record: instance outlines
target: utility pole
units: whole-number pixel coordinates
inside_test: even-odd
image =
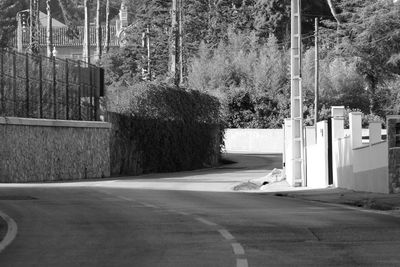
[[[144,54],[143,56],[142,54],[142,62],[144,63],[140,64],[143,66],[141,66],[142,78],[144,81],[146,78],[146,70],[144,66],[145,58]],[[146,32],[142,32],[141,41],[142,41],[142,45],[143,51],[146,46]]]
[[[302,86],[301,63],[301,0],[291,0],[291,131],[292,135],[291,146],[291,170],[288,174],[287,180],[291,186],[301,186],[305,185],[305,170],[304,151],[303,128],[303,105]]]
[[[183,86],[184,82],[183,60],[183,0],[178,0],[179,2],[179,6],[178,4],[179,10],[179,65],[180,85]]]
[[[40,53],[39,46],[39,4],[38,0],[30,0],[30,45],[29,49],[32,54],[38,54]]]
[[[47,34],[46,38],[47,50],[47,57],[52,57],[53,55],[52,50],[53,52],[53,48],[52,23],[52,17],[50,4],[51,0],[47,0],[46,2],[47,16]]]
[[[110,5],[109,0],[107,0],[106,3],[106,27],[105,34],[104,51],[106,53],[108,53],[109,49],[110,41]]]
[[[172,0],[172,6],[171,17],[172,15],[171,31],[170,54],[170,77],[173,81],[176,86],[179,86],[179,76],[177,67],[178,59],[177,55],[178,49],[178,27],[177,6],[177,0]]]
[[[150,26],[148,25],[146,29],[146,34],[147,52],[147,68],[148,80],[150,81],[152,80],[151,63],[151,54],[150,47],[151,49],[150,42]]]
[[[100,64],[100,62],[102,54],[102,48],[101,44],[102,36],[100,20],[100,10],[101,4],[100,0],[97,0],[96,17],[96,59],[98,64]]]
[[[87,62],[89,65],[90,61],[90,36],[89,32],[90,28],[89,5],[89,0],[84,0],[84,12],[85,16],[84,23],[84,30],[83,49],[83,61]]]
[[[23,51],[23,34],[22,17],[22,13],[18,13],[17,16],[17,50],[20,53],[24,52]]]
[[[315,101],[314,108],[315,114],[314,119],[314,123],[316,134],[317,137],[317,123],[319,118],[318,117],[318,112],[319,92],[319,26],[319,22],[318,18],[315,18]]]

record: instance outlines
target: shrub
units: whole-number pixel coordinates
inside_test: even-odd
[[[136,174],[153,172],[181,171],[215,165],[218,163],[223,130],[220,118],[219,109],[220,105],[216,98],[193,90],[185,90],[164,85],[149,83],[141,83],[130,87],[122,88],[110,88],[113,92],[108,98],[107,105],[108,111],[107,120],[113,123],[111,155],[112,174]]]

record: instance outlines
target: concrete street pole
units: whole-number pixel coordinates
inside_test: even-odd
[[[84,25],[84,31],[83,50],[83,61],[90,63],[90,36],[89,32],[90,28],[89,7],[89,0],[84,0],[84,12],[85,16]]]
[[[111,0],[106,0],[106,19],[105,26],[106,24],[105,34],[104,51],[106,53],[108,53],[110,44],[110,5],[109,1]]]
[[[304,150],[303,129],[303,102],[301,78],[301,0],[291,0],[291,115],[292,143],[291,156],[292,172],[287,174],[287,180],[291,186],[305,186]]]
[[[178,58],[178,41],[179,27],[178,23],[179,17],[177,16],[178,0],[172,0],[172,4],[171,17],[172,15],[171,24],[171,30],[170,51],[170,77],[173,82],[176,86],[179,86],[179,82],[178,63],[179,65]]]
[[[100,20],[100,12],[101,4],[100,0],[97,0],[96,13],[96,58],[95,60],[97,64],[100,64],[100,62],[102,55],[102,43],[101,45],[102,39],[102,30]]]
[[[18,12],[17,15],[17,49],[18,52],[21,53],[23,52],[23,34],[22,15],[23,17],[22,12]]]
[[[180,85],[183,86],[184,82],[183,63],[183,0],[179,0],[178,2],[179,18],[179,75]]]
[[[51,0],[47,0],[46,2],[47,18],[47,34],[46,38],[47,50],[47,57],[50,57],[50,59],[53,55],[52,50],[53,52],[53,46],[52,25],[52,19],[51,8],[50,4]]]
[[[36,54],[36,55],[40,53],[39,48],[39,4],[38,0],[30,0],[30,45],[29,49],[32,54]]]
[[[314,117],[315,135],[317,138],[317,132],[318,114],[319,94],[319,24],[318,26],[319,21],[318,18],[315,18],[315,100],[314,109],[315,115]]]

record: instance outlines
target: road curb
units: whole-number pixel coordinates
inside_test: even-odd
[[[6,214],[0,211],[0,217],[6,222],[7,226],[7,231],[4,237],[0,242],[0,254],[9,244],[13,243],[12,242],[15,238],[17,234],[18,228],[16,222],[10,217]]]
[[[372,209],[364,207],[360,207],[349,204],[337,202],[334,202],[326,200],[320,200],[316,199],[304,198],[298,196],[287,194],[286,195],[286,192],[281,195],[273,194],[277,197],[283,197],[301,200],[307,202],[325,204],[329,206],[344,208],[346,209],[353,210],[366,213],[371,213],[376,214],[385,215],[393,217],[400,218],[400,212],[397,210],[382,210]]]

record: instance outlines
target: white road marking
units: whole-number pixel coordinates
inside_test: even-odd
[[[98,190],[98,192],[108,195],[112,195],[112,194],[106,191],[102,190]]]
[[[207,225],[212,226],[217,226],[217,224],[213,222],[212,222],[200,217],[196,217],[195,219],[200,222]]]
[[[106,197],[101,199],[104,201],[120,201],[121,199],[114,197]]]
[[[185,212],[179,211],[176,212],[179,214],[185,216],[189,216],[190,214]]]
[[[158,206],[146,203],[140,203],[144,206],[150,208],[160,208]]]
[[[244,249],[241,245],[242,244],[237,243],[233,243],[231,244],[235,255],[243,255],[245,254]]]
[[[6,221],[7,225],[7,232],[3,239],[0,243],[0,252],[4,250],[15,238],[17,234],[18,230],[18,228],[16,222],[10,217],[4,213],[0,211],[0,217],[1,217]]]
[[[178,211],[173,209],[166,209],[167,212],[174,213],[178,213]]]
[[[132,201],[132,199],[122,196],[118,196],[119,199],[128,201]]]
[[[225,229],[219,229],[218,231],[225,239],[229,240],[233,240],[234,238],[231,234],[230,232]]]
[[[237,263],[236,266],[239,267],[248,267],[248,264],[247,259],[237,259]]]

